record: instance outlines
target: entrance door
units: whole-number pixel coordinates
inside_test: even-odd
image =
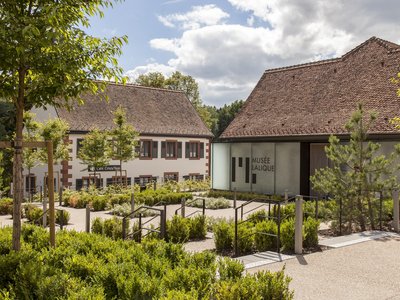
[[[328,145],[329,144],[325,144],[320,143],[316,144],[310,144],[310,176],[314,175],[316,170],[329,166],[329,161],[325,153],[324,147]],[[312,187],[312,183],[310,181],[310,195],[313,196],[317,196],[317,192],[314,191]]]

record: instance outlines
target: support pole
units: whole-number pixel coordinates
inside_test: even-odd
[[[47,225],[47,212],[46,214],[47,208],[47,202],[45,197],[43,200],[42,207],[43,205],[43,220],[42,224],[43,222],[43,224],[44,229]]]
[[[135,208],[135,202],[134,195],[134,191],[132,191],[131,198],[131,214],[132,212],[133,213]],[[133,214],[131,216],[131,218],[134,218]]]
[[[238,207],[237,206],[237,195],[236,186],[234,189],[234,208]]]
[[[303,201],[303,197],[301,196],[296,196],[295,213],[295,253],[298,254],[302,254],[303,248],[303,238],[302,234],[303,216],[303,209],[302,205]]]
[[[184,218],[185,218],[185,211],[186,199],[184,198],[182,198],[181,203],[181,217]]]
[[[89,233],[90,233],[90,206],[88,203],[86,206],[86,232]]]
[[[48,184],[49,206],[49,216],[50,238],[50,245],[55,248],[55,213],[54,192],[54,186],[53,153],[53,142],[51,141],[46,141],[47,150],[48,158]]]
[[[236,208],[235,210],[235,227],[234,238],[235,236],[234,243],[234,252],[236,258],[239,255],[238,250],[238,212]]]
[[[398,190],[394,190],[393,193],[393,210],[394,208],[393,215],[393,227],[395,232],[399,233],[399,192]]]
[[[63,194],[63,189],[61,186],[59,189],[59,206],[61,207],[63,203],[62,204]]]

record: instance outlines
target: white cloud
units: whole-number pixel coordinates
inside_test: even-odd
[[[397,0],[386,0],[384,6],[380,1],[370,0],[337,1],[309,0],[228,0],[234,8],[248,13],[247,20],[248,26],[222,23],[227,17],[214,17],[207,20],[201,19],[200,14],[192,13],[198,10],[194,7],[189,13],[180,15],[170,15],[163,18],[173,26],[186,29],[179,38],[170,39],[162,38],[151,40],[150,44],[153,48],[173,53],[174,57],[167,64],[156,66],[161,69],[170,68],[193,76],[200,84],[202,98],[205,102],[219,105],[240,98],[247,98],[265,69],[284,66],[339,56],[374,35],[395,42],[399,42],[398,34],[400,27],[397,14],[399,5]],[[211,11],[219,11],[218,7],[212,5],[203,7],[212,7]],[[265,24],[254,28],[255,24]]]
[[[158,16],[159,21],[168,27],[174,28],[175,27],[179,27],[185,30],[190,29],[196,29],[205,26],[220,24],[230,15],[215,5],[211,4],[210,5],[198,6],[193,6],[192,10],[184,14],[173,14],[165,16]]]
[[[125,76],[129,77],[129,81],[134,82],[139,76],[140,75],[145,74],[151,72],[159,72],[163,74],[165,76],[169,76],[176,70],[172,67],[167,65],[156,63],[150,63],[144,66],[139,66],[133,69],[126,72]]]

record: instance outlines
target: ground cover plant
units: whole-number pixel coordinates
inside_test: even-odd
[[[269,195],[261,194],[246,192],[236,192],[236,199],[239,200],[243,200],[247,201],[257,199],[265,199],[284,200],[284,197],[280,195]],[[222,197],[228,199],[234,199],[235,192],[231,191],[219,190],[210,190],[207,195],[208,197],[213,198],[218,198]]]
[[[205,198],[205,208],[208,209],[221,209],[230,208],[231,206],[231,200],[228,200],[222,197],[218,197],[220,198]],[[201,199],[197,199],[186,204],[187,206],[201,208],[203,207],[203,200]]]
[[[155,240],[148,240],[140,244],[130,241],[115,241],[99,235],[66,231],[58,232],[56,238],[56,248],[49,248],[48,233],[44,229],[31,225],[24,225],[22,232],[21,252],[11,251],[11,228],[0,229],[0,298],[5,299],[204,299],[293,299],[293,293],[289,288],[290,278],[284,275],[284,270],[274,273],[266,271],[251,275],[243,274],[243,266],[230,259],[217,260],[215,255],[209,252],[191,254],[184,251],[181,245]]]

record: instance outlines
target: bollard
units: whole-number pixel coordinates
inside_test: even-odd
[[[237,206],[237,197],[236,186],[234,189],[234,208],[238,207]]]
[[[395,232],[399,233],[399,192],[398,190],[394,190],[392,194],[393,194],[393,210],[394,208],[393,215],[393,227]]]
[[[131,213],[132,213],[134,212],[135,206],[134,193],[132,190],[131,199]],[[131,218],[135,217],[133,215],[133,214],[131,214]]]
[[[64,222],[64,210],[61,210],[60,213],[60,230],[63,230]]]
[[[205,216],[205,211],[206,207],[205,200],[206,202],[205,198],[203,198],[202,203],[203,207],[202,208],[202,215]]]
[[[90,233],[90,206],[88,203],[86,206],[86,232],[89,233]]]
[[[164,209],[160,214],[160,237],[161,239],[165,239],[166,237],[166,210],[164,207]]]
[[[186,199],[184,198],[182,198],[181,203],[181,214],[182,218],[185,218],[185,209]]]
[[[157,182],[155,180],[153,184],[154,184],[154,191],[156,191],[157,187]]]
[[[126,218],[123,218],[122,221],[122,239],[125,240],[126,238]]]
[[[43,200],[42,190],[42,186],[39,187],[40,202],[44,201]]]
[[[303,201],[303,197],[301,196],[296,196],[295,211],[295,253],[298,254],[302,254],[303,248],[303,237],[302,233],[303,219],[303,209],[302,205]]]
[[[285,204],[289,203],[288,202],[288,197],[289,199],[288,194],[288,189],[285,189],[284,196]]]
[[[45,197],[43,200],[43,227],[46,227],[47,225],[47,202]]]
[[[61,188],[60,186],[59,193],[59,205],[61,208],[62,204],[63,190],[62,186]]]

